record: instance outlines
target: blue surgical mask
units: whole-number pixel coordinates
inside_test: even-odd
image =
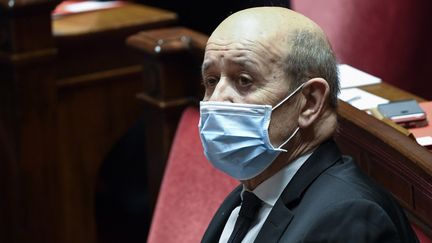
[[[222,102],[200,102],[200,114],[199,129],[201,141],[204,149],[204,153],[208,160],[218,169],[238,180],[247,180],[255,177],[267,169],[281,152],[287,152],[282,147],[291,140],[298,131],[298,126],[288,139],[276,148],[271,143],[268,132],[270,121],[272,111],[282,104],[302,88],[304,84],[302,84],[282,101],[274,107],[267,105],[246,104]]]

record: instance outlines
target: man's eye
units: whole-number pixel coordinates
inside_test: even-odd
[[[251,85],[252,84],[252,80],[250,78],[244,77],[240,77],[239,79],[239,83],[240,87],[247,87]]]
[[[218,79],[214,78],[208,78],[204,80],[204,83],[206,87],[215,87],[217,85],[218,81]]]

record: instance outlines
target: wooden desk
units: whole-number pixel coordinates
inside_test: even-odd
[[[82,38],[85,35],[93,35],[98,33],[116,30],[123,30],[126,28],[137,27],[142,30],[171,24],[175,22],[178,16],[175,13],[158,8],[125,2],[125,5],[119,7],[97,11],[87,12],[60,17],[53,20],[53,35],[57,37],[73,37],[73,36]]]
[[[364,86],[360,88],[364,90],[382,97],[393,101],[397,100],[410,99],[412,98],[417,100],[418,101],[423,101],[424,99],[413,94],[405,91],[394,86],[386,83],[379,83],[381,84],[374,85]]]
[[[335,136],[336,140],[343,152],[354,157],[361,167],[370,175],[391,191],[406,209],[412,222],[414,222],[428,234],[432,237],[432,153],[419,145],[413,140],[382,121],[341,101],[338,111],[339,127]],[[145,89],[144,93],[140,95],[142,102],[147,106],[154,106],[168,100],[179,100],[188,101],[177,107],[183,107],[188,104],[194,104],[193,100],[201,99],[203,93],[198,89],[186,90],[176,90],[176,92],[170,92],[170,87],[178,85],[193,86],[199,83],[199,79],[187,78],[167,64],[166,55],[171,56],[176,53],[182,53],[181,68],[192,63],[191,58],[198,58],[198,64],[202,61],[206,38],[198,33],[191,33],[183,28],[173,28],[140,32],[128,38],[128,44],[139,50],[146,62],[152,63],[156,67],[165,67],[153,70],[154,78],[150,83],[153,88]],[[147,127],[154,132],[147,139],[152,142],[151,148],[161,147],[166,148],[170,143],[177,123],[170,120],[173,113],[166,109],[154,109],[154,117],[158,118],[156,127]],[[150,185],[156,185],[155,192],[159,187],[168,151],[168,150],[147,150],[149,167],[158,173],[148,177],[154,180]],[[422,99],[383,82],[377,85],[362,87],[365,90],[392,100],[410,98]],[[154,52],[158,39],[180,40],[183,35],[191,39],[188,45],[177,44],[169,46],[165,52]],[[157,126],[165,126],[164,133],[158,133]],[[195,77],[199,77],[200,69],[195,68]],[[190,52],[189,56],[185,56],[184,52]],[[171,93],[170,97],[163,96]],[[157,136],[158,140],[151,139]],[[191,65],[192,72],[194,65]]]
[[[340,102],[340,106],[338,111],[339,119],[339,128],[335,137],[343,152],[354,157],[361,167],[371,176],[391,191],[407,211],[411,221],[417,224],[430,236],[432,236],[431,228],[432,224],[432,153],[425,148],[417,144],[415,140],[396,130],[391,126],[379,120],[363,111],[357,109],[344,102]],[[380,84],[364,87],[362,89],[391,100],[396,100],[412,98],[422,99],[388,84],[384,83]]]

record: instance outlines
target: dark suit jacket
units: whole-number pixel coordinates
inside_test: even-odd
[[[401,242],[406,243],[418,241],[404,213],[391,195],[374,182],[358,168],[351,158],[343,156],[332,139],[321,145],[302,166],[284,190],[271,211],[255,241],[268,243],[275,242],[357,242]],[[202,242],[218,242],[225,224],[232,210],[240,204],[241,185],[227,197],[214,216],[205,233]]]

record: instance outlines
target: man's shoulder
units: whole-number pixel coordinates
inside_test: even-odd
[[[317,186],[323,193],[329,193],[329,191],[333,191],[338,195],[332,195],[333,198],[342,199],[345,197],[352,200],[353,199],[370,200],[380,202],[388,200],[388,199],[393,200],[393,198],[389,192],[361,169],[351,157],[347,156],[343,156],[341,160],[336,163],[325,171],[312,183],[311,187]]]
[[[311,183],[303,195],[301,201],[296,208],[293,208],[293,212],[297,217],[296,223],[303,229],[313,229],[312,225],[317,225],[317,229],[332,225],[341,227],[340,222],[345,220],[347,225],[343,226],[348,230],[353,228],[352,222],[365,222],[365,226],[361,229],[366,231],[375,229],[378,233],[380,227],[387,227],[388,232],[397,233],[401,239],[412,238],[412,231],[402,209],[392,195],[384,188],[363,172],[355,163],[352,158],[344,156],[342,159],[326,170]]]
[[[357,207],[367,209],[372,209],[380,211],[389,217],[393,223],[402,224],[406,223],[406,218],[402,209],[397,200],[393,197],[392,193],[378,183],[360,169],[352,158],[344,155],[343,158],[323,173],[310,187],[305,197],[312,197],[309,199],[321,201],[322,208],[347,205],[354,209]]]
[[[370,200],[379,204],[392,199],[392,196],[381,186],[359,168],[354,160],[348,156],[342,155],[335,142],[331,139],[324,142],[318,147],[307,161],[301,167],[285,190],[282,196],[286,203],[290,203],[290,199],[296,198],[292,195],[302,197],[301,201],[320,202],[318,207],[337,202],[348,200]]]

